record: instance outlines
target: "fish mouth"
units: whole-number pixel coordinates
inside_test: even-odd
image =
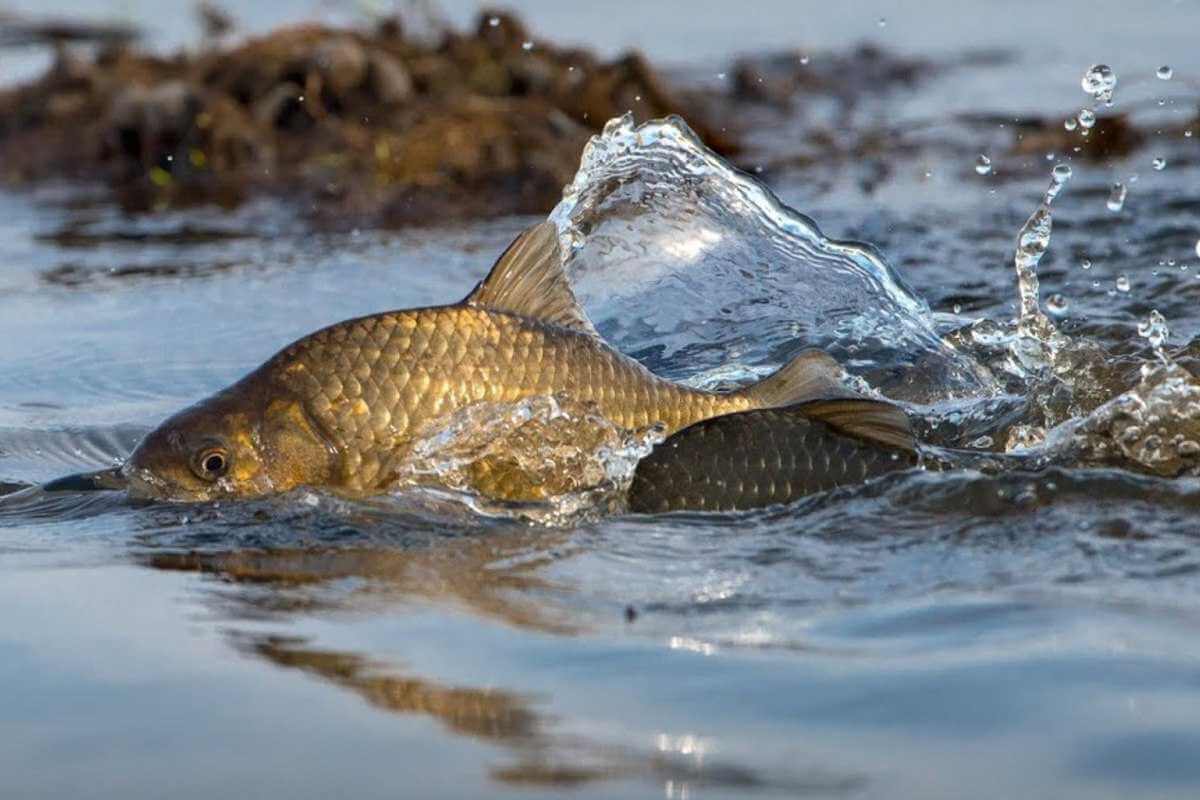
[[[42,485],[42,490],[46,492],[79,492],[102,491],[115,491],[126,490],[129,486],[129,482],[122,467],[115,467],[108,469],[74,474],[52,480]]]

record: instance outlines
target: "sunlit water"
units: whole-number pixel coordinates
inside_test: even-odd
[[[0,501],[0,771],[13,797],[136,796],[157,785],[177,796],[400,797],[546,796],[546,789],[599,797],[840,797],[1191,796],[1200,786],[1200,555],[1195,540],[1200,484],[1193,476],[1191,378],[1199,313],[1200,165],[1195,138],[1160,142],[1167,168],[1154,170],[1147,151],[1105,167],[1074,161],[1072,178],[1040,208],[1055,159],[1006,154],[1007,131],[946,122],[938,146],[909,163],[900,155],[866,193],[868,161],[816,166],[800,181],[780,172],[774,188],[815,223],[774,205],[758,185],[710,162],[675,129],[614,127],[605,143],[635,142],[637,150],[595,148],[557,214],[572,276],[602,332],[661,373],[708,386],[745,381],[809,344],[829,346],[870,389],[905,402],[933,443],[1025,458],[1043,471],[916,471],[776,509],[736,515],[605,516],[559,527],[530,526],[433,491],[356,504],[308,491],[246,504],[132,507],[120,495],[52,496],[27,489]],[[130,219],[63,188],[0,197],[0,492],[119,460],[161,417],[237,378],[293,338],[353,314],[459,300],[527,218],[452,229],[314,236],[275,205]],[[985,78],[976,70],[913,94],[873,98],[850,122],[942,109]],[[1108,204],[1116,179],[1128,190],[1118,214]],[[1037,270],[1040,305],[1021,304],[1030,295],[1029,269]],[[1118,109],[1137,83],[1119,72]],[[1075,88],[1085,65],[1050,78]],[[1148,321],[1154,309],[1170,324],[1169,339]]]

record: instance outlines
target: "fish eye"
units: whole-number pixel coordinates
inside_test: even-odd
[[[207,448],[199,453],[193,462],[193,469],[200,478],[213,481],[225,475],[228,471],[230,464],[228,452],[221,448]]]

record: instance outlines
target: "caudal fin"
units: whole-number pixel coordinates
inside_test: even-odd
[[[811,401],[795,407],[796,412],[825,423],[841,432],[884,445],[911,451],[916,450],[916,441],[909,418],[902,409],[890,403],[864,398],[856,399],[839,398],[835,399]]]
[[[818,349],[803,352],[770,376],[738,391],[757,408],[793,408],[796,412],[825,423],[842,432],[892,447],[914,450],[916,443],[909,419],[902,409],[890,403],[861,397],[842,383],[844,372],[835,359]]]
[[[813,400],[857,396],[842,383],[843,370],[836,360],[823,351],[813,349],[802,352],[774,373],[754,384],[741,389],[737,392],[747,398],[756,408],[773,408],[793,405]]]

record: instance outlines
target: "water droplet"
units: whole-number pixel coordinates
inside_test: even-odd
[[[1095,125],[1096,119],[1094,112],[1089,109],[1082,109],[1078,115],[1078,120],[1079,124],[1085,131],[1092,128]]]
[[[1124,184],[1120,182],[1115,182],[1112,186],[1106,205],[1109,211],[1116,212],[1121,212],[1126,198],[1127,190]]]
[[[1091,269],[1093,263],[1089,259],[1085,258],[1081,262],[1081,268],[1086,271]]]
[[[1131,286],[1129,278],[1126,274],[1122,273],[1117,278],[1115,284],[1117,290],[1124,293],[1130,291]]]
[[[1156,310],[1151,310],[1146,320],[1139,323],[1137,329],[1140,336],[1147,339],[1153,348],[1157,351],[1162,347],[1169,337],[1170,333],[1166,320],[1161,313]]]
[[[500,18],[493,16],[488,19],[488,23],[490,27],[497,27],[500,23]]]
[[[877,22],[878,27],[882,28],[887,26],[887,21],[885,17],[880,17]]]
[[[526,51],[531,51],[535,44],[531,41],[525,41],[522,45],[522,49]]]
[[[1052,172],[1055,182],[1060,184],[1063,183],[1071,178],[1073,173],[1071,168],[1068,164],[1060,163],[1054,167]]]
[[[1077,128],[1078,124],[1077,120],[1074,118],[1069,118],[1064,121],[1064,128],[1068,131],[1073,131]]]
[[[1048,297],[1046,303],[1046,310],[1052,314],[1061,315],[1067,311],[1069,305],[1068,300],[1062,294],[1056,293]]]
[[[983,435],[970,442],[968,446],[972,448],[981,449],[990,448],[993,444],[993,440],[991,436]]]
[[[1162,171],[1166,166],[1167,162],[1165,158],[1160,156],[1155,158],[1152,162],[1152,167],[1157,171]]]
[[[975,169],[976,173],[980,175],[986,175],[990,173],[992,168],[990,159],[985,155],[980,154],[976,160]]]
[[[1193,134],[1192,130],[1189,129],[1184,131],[1184,137],[1186,138],[1190,138],[1194,135]]]
[[[718,80],[725,80],[726,76],[726,72],[719,72],[716,76]]]
[[[1165,81],[1171,79],[1173,75],[1173,69],[1168,65],[1163,65],[1158,68],[1155,75],[1160,79]]]
[[[1092,66],[1084,75],[1081,81],[1081,88],[1099,102],[1110,102],[1117,82],[1117,78],[1113,70],[1108,65],[1098,64]]]
[[[809,56],[805,55],[800,58],[800,64],[803,65],[808,65],[810,60]]]
[[[956,302],[953,306],[953,314],[960,314],[962,309],[962,305]]]
[[[1200,454],[1200,444],[1192,440],[1183,439],[1176,444],[1176,450],[1179,455],[1184,456],[1192,456]]]

